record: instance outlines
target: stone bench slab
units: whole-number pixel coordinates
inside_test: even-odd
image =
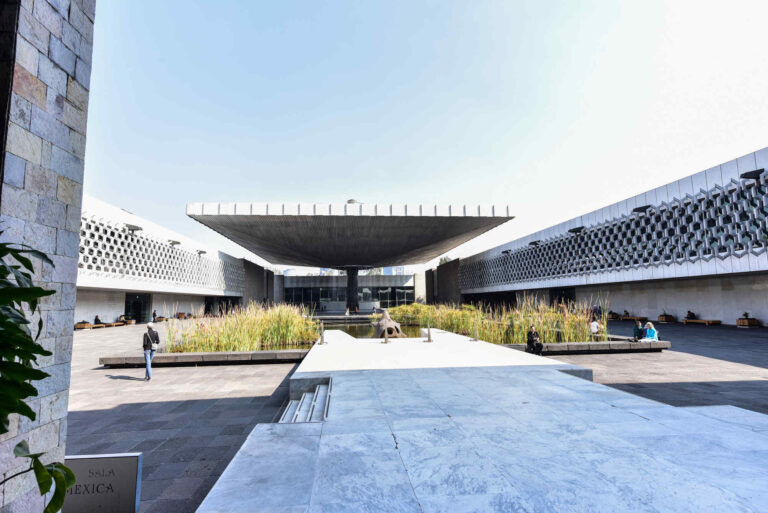
[[[306,355],[309,349],[290,349],[288,350],[260,351],[228,352],[196,353],[156,353],[152,362],[152,366],[196,365],[201,364],[214,365],[239,364],[282,361],[301,361]],[[143,367],[145,363],[143,354],[133,353],[100,357],[99,361],[100,365],[108,367]]]
[[[603,342],[549,343],[543,344],[543,354],[555,355],[558,354],[584,354],[607,353],[650,352],[657,352],[671,348],[671,343],[667,341],[641,342],[633,342],[626,340],[615,340]],[[522,351],[525,351],[526,344],[504,344],[505,347]]]

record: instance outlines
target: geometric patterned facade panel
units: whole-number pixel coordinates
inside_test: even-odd
[[[145,232],[129,230],[125,224],[117,222],[113,223],[97,217],[84,215],[81,219],[80,241],[78,265],[79,271],[104,276],[124,278],[130,280],[160,283],[181,288],[194,287],[241,292],[245,289],[245,271],[242,261],[233,258],[229,260],[207,257],[194,251],[184,249]]]
[[[460,261],[459,278],[460,289],[465,290],[595,274],[648,267],[670,266],[687,262],[705,261],[765,254],[768,241],[768,173],[761,173],[757,179],[737,180],[655,205],[645,205],[628,214],[591,226],[575,229],[568,233],[500,254]]]

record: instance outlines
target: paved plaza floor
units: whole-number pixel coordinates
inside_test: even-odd
[[[167,513],[194,511],[242,444],[255,424],[272,421],[287,397],[287,378],[295,368],[293,364],[156,368],[152,383],[142,382],[144,369],[105,369],[98,366],[98,356],[135,350],[139,354],[144,325],[75,332],[69,409],[68,454],[142,451],[145,455],[141,512],[160,511]],[[663,338],[672,341],[674,350],[656,353],[556,356],[557,360],[593,369],[597,382],[669,404],[688,406],[728,404],[768,413],[768,328],[745,330],[728,327],[659,325]],[[614,334],[630,334],[631,323],[611,322],[610,329]],[[165,337],[164,326],[159,324],[159,334]]]
[[[316,422],[265,424],[256,427],[199,508],[198,513],[375,513],[457,513],[642,512],[646,513],[761,512],[768,508],[768,416],[733,407],[677,408],[582,379],[564,371],[550,359],[511,350],[497,356],[500,347],[451,334],[433,333],[434,343],[403,339],[384,345],[374,340],[351,340],[342,332],[326,331],[327,346],[315,346],[290,379],[291,396],[324,373],[330,381],[326,419]],[[334,357],[343,352],[347,360],[341,366]],[[498,357],[509,361],[500,367]],[[442,359],[444,367],[432,365]]]
[[[639,353],[553,356],[556,360],[590,368],[594,371],[594,380],[631,393],[676,406],[732,405],[768,414],[768,328],[743,329],[730,326],[686,326],[679,324],[656,324],[662,339],[671,341],[673,349],[659,353]],[[608,330],[614,334],[631,336],[633,324],[627,321],[610,321]]]
[[[287,379],[296,364],[183,367],[163,367],[154,369],[154,379],[149,383],[143,382],[144,368],[106,369],[98,366],[98,356],[134,350],[141,355],[141,338],[146,329],[144,325],[75,332],[68,423],[67,453],[71,455],[128,452],[144,452],[141,513],[185,513],[194,511],[257,423],[271,422],[287,398]],[[164,326],[159,324],[158,333],[164,338]]]

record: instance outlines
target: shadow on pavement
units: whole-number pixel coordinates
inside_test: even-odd
[[[655,383],[630,383],[606,384],[614,388],[673,406],[698,406],[731,405],[761,413],[768,414],[768,380],[752,380],[746,381],[677,382]]]
[[[667,324],[654,323],[662,340],[669,340],[672,344],[671,350],[742,364],[768,369],[768,328],[763,327],[746,329],[741,329],[734,326],[717,326],[683,325],[679,323]],[[609,321],[608,329],[610,333],[618,335],[631,336],[634,324],[630,321]]]
[[[140,381],[144,381],[144,378],[134,377],[136,376],[118,375],[106,375],[107,378],[118,380],[127,380]]]
[[[211,399],[126,403],[110,409],[77,411],[70,411],[68,417],[67,454],[74,455],[143,452],[142,484],[140,513],[193,513],[244,442],[256,424],[276,421],[288,398],[289,379],[296,368],[296,364],[269,396],[227,397]],[[132,376],[107,375],[111,379],[143,380]]]

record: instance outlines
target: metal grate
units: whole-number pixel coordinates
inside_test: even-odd
[[[459,272],[459,283],[462,290],[610,272],[645,267],[655,267],[716,259],[740,258],[747,254],[760,255],[765,253],[768,242],[768,174],[764,173],[755,180],[743,181],[734,180],[723,186],[717,185],[708,190],[656,205],[649,205],[601,224],[586,227],[582,230],[539,241],[536,245],[527,246],[488,258],[461,260]]]
[[[236,260],[230,261],[206,257],[194,251],[187,250],[143,232],[131,232],[124,224],[112,223],[97,218],[81,217],[78,269],[82,271],[137,280],[161,282],[184,286],[192,286],[235,291],[244,291],[245,273],[242,262]]]

